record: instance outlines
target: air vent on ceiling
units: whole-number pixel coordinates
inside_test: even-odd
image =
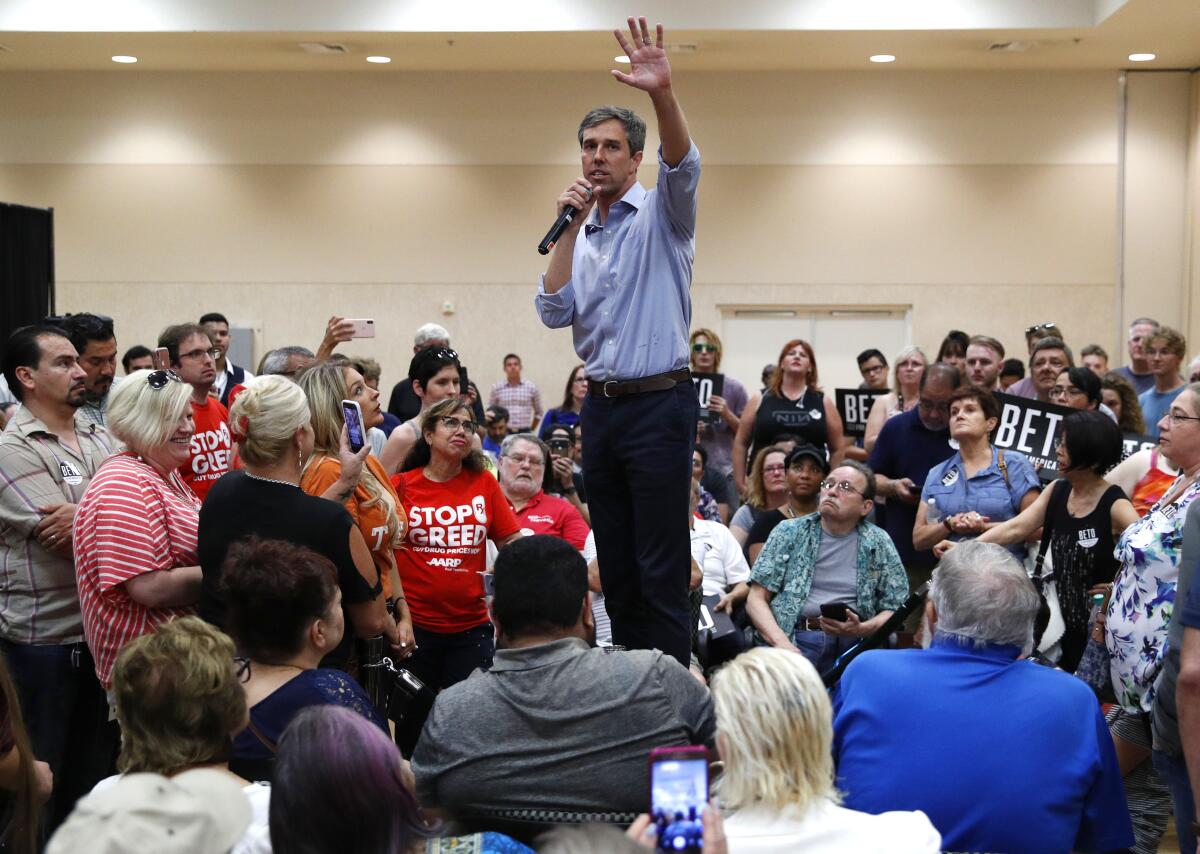
[[[1013,40],[1015,41],[996,42],[990,43],[986,49],[990,52],[1002,52],[1023,53],[1037,47],[1038,43],[1033,41],[1027,41]]]
[[[347,55],[349,51],[346,45],[340,43],[322,42],[304,42],[297,45],[303,51],[311,55]]]

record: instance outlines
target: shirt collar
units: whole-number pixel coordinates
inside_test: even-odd
[[[639,182],[635,182],[615,204],[627,204],[635,210],[639,210],[647,195],[647,191]],[[589,235],[604,227],[599,222],[599,208],[594,208],[585,224],[585,234]]]
[[[951,655],[969,657],[978,657],[998,661],[1014,661],[1019,658],[1022,651],[1019,646],[1008,644],[995,644],[989,643],[983,646],[976,646],[973,640],[935,630],[935,634],[931,647]]]
[[[525,647],[509,649],[497,649],[490,672],[519,671],[528,670],[560,662],[586,653],[590,648],[585,640],[575,637],[566,637],[548,643]]]
[[[14,429],[26,438],[39,433],[56,437],[58,435],[49,430],[44,423],[34,415],[28,407],[23,405],[18,407],[11,420]],[[95,425],[83,417],[77,410],[74,417],[76,433],[91,434],[95,432]]]

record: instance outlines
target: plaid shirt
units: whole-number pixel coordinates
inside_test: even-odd
[[[511,384],[505,379],[492,386],[488,406],[500,405],[509,411],[509,432],[522,432],[530,430],[543,413],[543,409],[538,389],[531,381],[523,380],[516,384]]]
[[[20,644],[67,644],[83,640],[82,621],[76,585],[74,561],[41,547],[33,531],[44,516],[38,508],[66,502],[78,504],[100,462],[122,446],[104,428],[91,423],[78,411],[74,420],[80,454],[63,444],[25,407],[19,408],[0,438],[0,637]]]
[[[111,386],[102,399],[97,403],[85,402],[78,410],[88,422],[102,427],[106,427],[106,417],[107,405],[113,391],[123,379],[122,377],[114,377]]]

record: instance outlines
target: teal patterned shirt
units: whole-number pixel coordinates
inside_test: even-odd
[[[783,521],[772,531],[752,569],[750,580],[774,594],[770,605],[772,613],[781,630],[790,637],[799,618],[812,586],[815,562],[818,556],[822,533],[819,514],[813,513],[800,518]],[[886,532],[865,520],[857,526],[858,540],[856,576],[856,611],[864,621],[882,611],[897,609],[909,595],[907,576],[895,547]]]

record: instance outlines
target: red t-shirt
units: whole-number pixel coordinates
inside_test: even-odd
[[[541,534],[553,535],[565,540],[577,550],[583,550],[590,529],[579,512],[571,503],[561,498],[540,492],[519,511],[515,511],[522,528],[522,533],[527,536]]]
[[[227,410],[220,401],[210,396],[203,404],[191,403],[195,422],[195,432],[191,442],[191,459],[179,469],[180,475],[202,501],[216,480],[230,470],[233,446]]]
[[[521,526],[491,473],[464,470],[450,481],[439,483],[429,480],[420,468],[404,473],[403,504],[409,523],[407,541],[397,553],[398,567],[413,622],[424,629],[442,633],[462,632],[488,622],[483,586],[479,573],[486,570],[486,540],[499,541],[517,533]]]

